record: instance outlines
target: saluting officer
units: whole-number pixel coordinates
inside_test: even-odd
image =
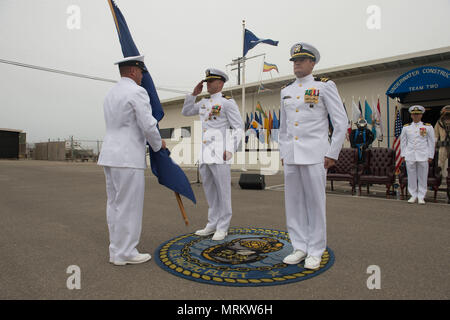
[[[326,248],[326,170],[334,165],[340,153],[347,129],[348,119],[342,102],[334,82],[327,79],[319,79],[312,76],[312,70],[320,59],[319,51],[311,45],[301,42],[291,47],[291,59],[296,79],[281,90],[281,116],[279,142],[280,146],[280,156],[284,166],[285,188],[285,205],[288,231],[294,251],[282,261],[288,264],[297,264],[306,258],[304,267],[310,269],[317,269],[320,265],[322,255]],[[328,137],[329,128],[328,115],[334,128],[330,143]]]
[[[426,194],[429,163],[433,160],[435,149],[435,139],[434,130],[431,124],[425,123],[421,121],[425,108],[419,105],[409,107],[409,112],[413,120],[413,122],[404,126],[401,133],[401,153],[402,161],[406,161],[406,166],[408,177],[408,191],[412,197],[407,202],[414,203],[417,199],[419,204],[425,204],[424,198]]]
[[[148,94],[146,90],[140,86],[143,75],[147,70],[144,64],[144,56],[136,56],[126,58],[118,62],[121,78],[108,93],[104,101],[104,115],[106,127],[106,133],[97,165],[103,166],[106,179],[107,205],[107,221],[109,230],[110,242],[109,250],[111,263],[117,265],[136,264],[145,262],[151,259],[151,254],[140,254],[136,248],[140,239],[144,199],[145,183],[144,170],[147,166],[146,161],[146,141],[148,141],[152,149],[156,152],[165,147],[165,142],[161,138],[157,125],[157,121],[152,115],[152,111]]]
[[[224,85],[229,77],[221,70],[211,68],[206,70],[206,78],[196,85],[192,93],[186,96],[182,112],[184,116],[199,115],[202,123],[202,146],[199,158],[199,169],[203,184],[204,191],[208,202],[208,222],[204,229],[199,230],[194,233],[200,236],[207,236],[214,233],[212,240],[223,240],[227,235],[232,216],[230,160],[239,147],[244,126],[238,107],[235,101],[229,97],[224,96],[221,92]],[[203,82],[207,82],[207,90],[211,96],[203,99],[196,103],[196,96],[203,91]]]

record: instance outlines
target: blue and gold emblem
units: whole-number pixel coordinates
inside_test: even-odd
[[[227,237],[222,241],[212,241],[211,236],[201,237],[192,233],[177,237],[162,244],[155,253],[157,264],[166,271],[189,280],[218,285],[235,286],[261,286],[285,284],[308,279],[321,273],[331,267],[334,262],[334,255],[328,247],[323,255],[319,270],[308,270],[303,267],[303,262],[296,265],[288,265],[283,263],[283,259],[293,251],[287,232],[269,229],[255,228],[230,228]]]

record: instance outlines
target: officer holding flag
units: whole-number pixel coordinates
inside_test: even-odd
[[[117,62],[122,77],[108,93],[104,101],[104,113],[106,128],[106,133],[97,165],[103,166],[106,179],[107,203],[107,218],[110,240],[109,252],[110,262],[116,265],[137,264],[145,262],[151,259],[151,254],[140,254],[136,248],[139,242],[141,231],[145,186],[144,171],[147,166],[146,161],[146,140],[155,152],[166,147],[165,141],[161,139],[156,120],[152,115],[152,111],[147,91],[140,86],[143,75],[147,70],[144,64],[144,56],[132,56]]]

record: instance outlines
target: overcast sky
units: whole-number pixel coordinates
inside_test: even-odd
[[[317,0],[313,1],[291,0],[270,1],[266,0],[170,0],[160,1],[138,0],[116,0],[126,19],[138,48],[146,57],[146,63],[157,87],[187,91],[191,91],[197,82],[204,77],[204,70],[210,66],[226,70],[226,65],[242,54],[242,20],[246,19],[246,27],[261,38],[269,38],[280,41],[277,47],[261,44],[249,51],[247,57],[265,53],[267,62],[277,64],[281,73],[271,72],[274,77],[290,75],[292,71],[289,55],[290,48],[295,42],[304,41],[313,44],[319,49],[322,59],[315,69],[321,69],[443,47],[450,46],[450,0],[432,0],[427,2],[420,0]],[[0,59],[9,60],[111,79],[119,79],[117,70],[113,63],[121,58],[121,50],[107,0],[0,0]],[[103,100],[112,83],[77,78],[19,67],[0,63],[0,128],[23,129],[27,134],[27,141],[35,142],[72,136],[76,139],[102,140],[104,133]],[[247,82],[259,81],[262,57],[248,63]],[[370,29],[367,25],[368,20],[373,23],[374,11],[366,12],[371,5],[380,8],[380,29]],[[80,9],[80,29],[69,28],[68,23],[73,26],[73,14],[67,11],[72,4]],[[163,99],[181,95],[159,90],[159,98]],[[230,74],[230,85],[236,84],[234,74]],[[271,75],[264,73],[262,79],[269,79]]]

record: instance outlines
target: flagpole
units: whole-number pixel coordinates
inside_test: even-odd
[[[353,106],[354,100],[354,96],[352,96],[352,109],[351,116],[352,114],[351,119],[350,126],[352,130],[353,126],[353,117],[354,119],[353,113],[354,111],[353,108],[354,110]]]
[[[387,95],[386,94],[387,98],[387,113],[386,111],[387,117],[387,146],[389,149],[390,143],[390,132],[389,127],[390,125],[389,120],[390,122],[389,115],[389,96]]]
[[[243,31],[243,47],[242,66],[242,108],[242,116],[246,115],[245,114],[245,57],[244,53],[245,37],[245,20],[242,21]]]
[[[375,120],[373,120],[373,122],[375,126],[375,131],[377,127],[378,111],[378,109],[376,105],[375,107],[374,98],[372,94],[371,98],[372,104],[373,109],[374,107],[375,113]],[[376,137],[378,142],[378,147],[380,147],[380,141],[378,136]],[[373,119],[373,116],[372,117]]]
[[[174,192],[179,206],[180,210],[186,226],[190,225],[186,214],[185,209],[183,204],[179,193],[175,192]]]
[[[245,113],[245,57],[244,53],[245,47],[245,20],[243,20],[242,23],[243,31],[242,46],[243,48],[242,53],[242,107],[241,105],[242,112],[242,116],[244,119]],[[246,171],[245,166],[246,161],[245,142],[245,135],[242,136],[242,141],[244,162],[241,167],[241,171]]]

